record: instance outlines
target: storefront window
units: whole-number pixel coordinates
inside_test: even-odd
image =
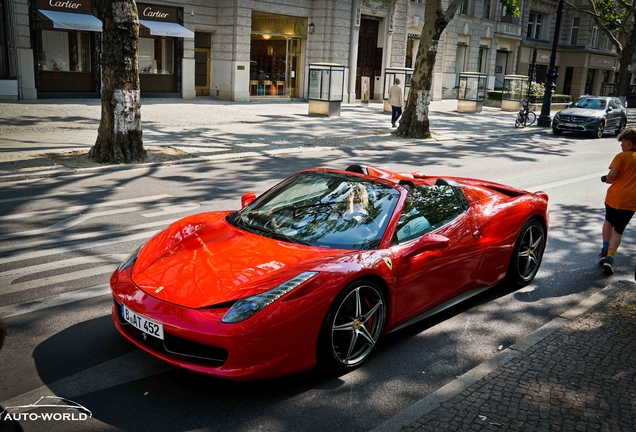
[[[0,77],[9,77],[10,73],[8,51],[8,36],[7,31],[8,27],[8,23],[4,0],[0,0]]]
[[[40,30],[39,43],[40,41],[38,66],[40,71],[91,72],[91,59],[90,38],[88,32],[66,32],[60,31]]]
[[[174,74],[174,38],[139,38],[139,72],[153,74]]]

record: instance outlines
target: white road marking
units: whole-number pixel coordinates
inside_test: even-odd
[[[12,262],[27,260],[64,253],[65,253],[92,248],[96,248],[113,244],[125,242],[136,241],[140,239],[144,239],[150,237],[159,232],[159,230],[155,230],[137,234],[120,237],[112,239],[108,239],[97,241],[66,246],[19,254],[3,258],[0,258],[0,265]]]
[[[123,189],[120,187],[115,187],[113,188],[103,188],[91,189],[68,191],[63,192],[40,195],[31,196],[19,197],[4,199],[0,199],[0,204],[5,203],[21,201],[31,201],[49,199],[60,197],[64,197],[64,198],[75,195],[87,194],[106,191],[111,192],[118,189]]]
[[[127,232],[157,227],[158,226],[167,226],[176,220],[174,219],[168,219],[170,220],[158,221],[125,227],[93,232],[70,235],[64,237],[39,240],[27,243],[21,242],[18,244],[8,246],[0,247],[0,253],[4,252],[21,250],[55,244],[71,242],[80,240],[84,240],[97,237],[110,236],[121,234]]]
[[[560,181],[545,184],[526,189],[531,192],[535,192],[567,185],[584,181],[597,178],[600,182],[600,177],[607,174],[607,171],[603,171],[598,173],[586,175]]]
[[[126,254],[111,254],[107,255],[102,255],[74,258],[21,268],[0,273],[0,295],[9,294],[26,290],[83,278],[106,273],[112,273],[115,269],[127,256]],[[12,283],[16,280],[28,275],[36,275],[39,273],[79,265],[87,263],[109,263],[108,265],[100,266],[87,269],[39,278],[17,283]]]
[[[148,218],[167,215],[179,213],[194,210],[200,207],[200,203],[184,203],[170,206],[162,207],[161,210],[153,213],[145,213],[141,215]]]
[[[0,318],[5,319],[11,317],[29,313],[67,304],[89,299],[104,295],[111,295],[109,283],[68,292],[17,304],[0,307]]]
[[[55,208],[55,209],[42,210],[30,212],[0,216],[0,220],[26,219],[36,216],[60,213],[80,213],[91,209],[105,207],[109,207],[143,202],[156,201],[171,197],[173,195],[163,194],[161,195],[157,195],[121,200],[107,201],[91,204],[76,206]]]
[[[70,217],[47,227],[14,233],[0,235],[0,241],[3,240],[18,238],[50,233],[64,230],[80,224],[92,218],[114,215],[115,214],[127,213],[141,210],[141,207],[129,207],[127,208],[117,209],[93,213],[86,213]]]

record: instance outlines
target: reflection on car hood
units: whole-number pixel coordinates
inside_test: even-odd
[[[349,252],[293,244],[264,237],[236,228],[225,221],[226,211],[195,215],[176,222],[150,240],[142,249],[135,264],[132,275],[133,282],[147,294],[165,301],[191,308],[198,308],[218,304],[261,293],[272,288],[322,260]]]
[[[557,113],[562,116],[568,116],[591,117],[599,117],[604,115],[607,113],[603,110],[588,109],[580,108],[568,108]]]

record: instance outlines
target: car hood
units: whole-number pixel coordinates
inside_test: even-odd
[[[180,220],[155,236],[141,249],[132,272],[132,281],[147,294],[164,301],[190,308],[199,308],[223,303],[247,297],[267,291],[301,272],[332,258],[350,253],[350,251],[336,250],[293,244],[264,237],[244,231],[229,224],[224,218],[229,212],[215,212],[196,215]]]
[[[578,108],[568,108],[563,110],[558,113],[561,116],[568,116],[591,117],[602,117],[607,113],[603,110],[588,109]]]

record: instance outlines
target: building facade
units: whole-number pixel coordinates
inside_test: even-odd
[[[487,75],[487,89],[502,89],[505,75],[528,75],[535,47],[537,51],[535,78],[537,82],[545,83],[549,66],[555,29],[558,0],[519,0],[520,17],[507,17],[502,4],[497,0],[464,0],[457,14],[447,27],[440,39],[433,86],[433,100],[456,98],[460,72],[479,72]],[[619,66],[615,48],[595,24],[590,15],[565,6],[562,15],[560,34],[555,64],[557,73],[556,93],[571,95],[574,99],[583,94],[608,94],[613,91],[614,76]],[[409,13],[407,49],[405,66],[410,66],[416,54],[424,16],[424,0],[411,0]],[[579,9],[589,7],[586,0],[571,0]]]
[[[384,68],[403,65],[406,47],[406,24],[409,7],[408,0],[283,0],[265,1],[243,0],[149,0],[137,3],[140,23],[139,58],[141,97],[163,96],[189,99],[204,95],[232,101],[247,101],[253,98],[306,98],[308,68],[311,63],[333,63],[347,66],[343,99],[348,102],[367,96],[371,99],[381,99]],[[53,97],[99,97],[101,82],[100,68],[101,22],[97,5],[100,0],[0,0],[0,99],[35,99]]]
[[[307,98],[309,64],[317,63],[339,64],[346,67],[343,101],[383,100],[384,70],[391,67],[413,67],[424,19],[424,0],[147,0],[137,4],[140,19],[139,70],[142,97],[180,97],[185,99],[206,96],[235,101],[248,101],[255,98]],[[27,99],[77,97],[99,97],[101,26],[97,5],[100,0],[0,0],[0,99]],[[448,25],[439,42],[432,93],[433,99],[456,98],[460,72],[479,72],[486,75],[488,89],[502,89],[505,75],[527,75],[533,52],[537,50],[536,81],[545,82],[549,64],[558,0],[520,0],[520,18],[507,17],[500,0],[464,0],[456,16]],[[610,93],[618,66],[617,52],[588,14],[566,7],[563,13],[556,62],[558,75],[556,92],[570,95]],[[570,0],[584,8],[587,0]]]

